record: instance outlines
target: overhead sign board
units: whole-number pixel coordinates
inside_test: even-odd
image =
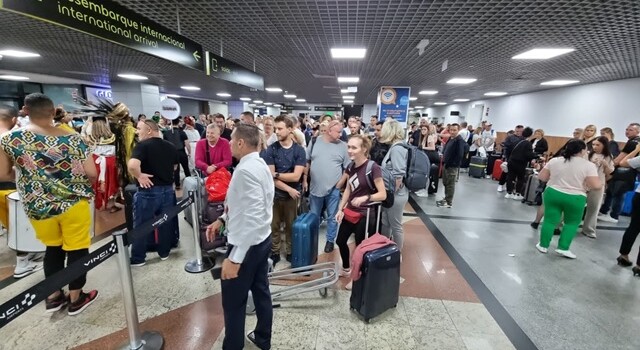
[[[195,69],[204,71],[204,53],[201,45],[124,7],[113,1],[107,0],[0,0],[0,8],[79,31],[91,35],[152,55]]]
[[[342,107],[328,106],[315,106],[314,109],[314,111],[342,111]]]
[[[207,74],[216,78],[252,88],[260,90],[264,90],[264,81],[263,77],[252,71],[240,65],[207,51],[205,54],[206,60],[206,70]]]

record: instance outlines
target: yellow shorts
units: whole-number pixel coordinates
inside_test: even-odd
[[[89,200],[81,200],[64,213],[48,219],[40,220],[35,220],[31,219],[30,221],[36,233],[36,237],[46,246],[62,246],[63,250],[67,251],[71,251],[89,248],[91,243],[90,231],[91,227],[91,214]]]
[[[0,190],[0,224],[2,224],[8,231],[9,227],[9,219],[8,221],[9,213],[8,200],[7,196],[17,190],[11,190]]]

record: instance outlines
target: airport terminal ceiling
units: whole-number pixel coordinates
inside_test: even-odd
[[[290,1],[118,0],[121,5],[194,41],[209,51],[251,69],[264,77],[265,86],[277,86],[312,103],[342,103],[340,88],[356,85],[355,104],[374,103],[378,87],[382,85],[411,86],[415,97],[420,90],[439,90],[438,96],[420,96],[419,103],[458,98],[480,99],[486,91],[505,91],[513,94],[543,89],[541,82],[554,79],[576,79],[581,84],[636,77],[640,75],[640,0],[601,1],[582,0],[512,1],[499,0],[375,1],[346,0],[332,1]],[[214,100],[216,92],[231,92],[231,99],[246,96],[284,103],[284,98],[208,77],[202,72],[76,31],[5,11],[0,11],[0,46],[38,52],[43,57],[31,60],[18,60],[5,57],[0,63],[0,69],[47,74],[108,84],[118,73],[131,72],[149,76],[149,82],[160,86],[161,91]],[[515,61],[512,56],[537,47],[571,47],[575,52],[545,61]],[[341,60],[330,58],[331,47],[359,47],[367,49],[366,58],[359,60]],[[447,85],[446,81],[453,77],[474,77],[478,82],[464,86]],[[361,80],[358,84],[338,84],[336,76],[357,76]],[[187,83],[202,87],[200,92],[186,94],[179,88]],[[430,41],[420,57],[416,46],[423,38]],[[448,68],[442,72],[443,61],[448,61]]]

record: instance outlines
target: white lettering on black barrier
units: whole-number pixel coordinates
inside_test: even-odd
[[[24,299],[19,303],[12,306],[1,314],[0,315],[0,319],[10,320],[17,315],[21,314],[24,308],[30,308],[33,304],[34,298],[35,300],[36,295],[28,292],[24,295]]]
[[[105,251],[101,253],[97,256],[93,258],[85,263],[84,264],[85,267],[88,267],[92,265],[97,262],[100,263],[116,253],[117,247],[115,243],[116,242],[112,242],[111,245],[108,250]]]

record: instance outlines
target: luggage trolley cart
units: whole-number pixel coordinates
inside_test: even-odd
[[[332,286],[338,281],[339,277],[337,269],[337,264],[334,262],[327,262],[295,268],[276,271],[271,271],[268,276],[269,281],[282,280],[305,277],[315,274],[322,274],[321,277],[283,288],[277,291],[271,293],[272,303],[278,301],[284,300],[293,296],[309,292],[318,291],[321,297],[326,298],[328,294],[328,288]],[[251,292],[249,292],[246,313],[251,315],[256,311]],[[280,304],[273,303],[274,308],[280,307]]]

